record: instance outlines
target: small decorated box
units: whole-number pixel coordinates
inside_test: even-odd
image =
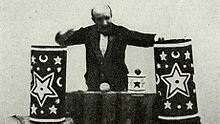
[[[146,89],[146,80],[145,82],[146,75],[141,75],[141,73],[140,69],[136,69],[135,71],[135,75],[128,75],[128,92],[135,93],[144,93]]]

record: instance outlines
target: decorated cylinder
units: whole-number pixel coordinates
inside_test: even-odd
[[[196,89],[195,84],[193,80],[194,72],[191,39],[175,39],[173,40],[168,40],[161,42],[156,42],[154,48],[155,62],[156,84],[156,89],[161,98],[158,104],[160,109],[158,118],[162,120],[168,121],[193,119],[198,118],[198,112],[196,94]]]
[[[30,111],[30,120],[36,122],[61,122],[65,120],[65,100],[66,78],[66,66],[67,52],[65,47],[55,46],[32,46],[31,49],[31,71],[32,77],[31,86],[30,91],[31,89]]]

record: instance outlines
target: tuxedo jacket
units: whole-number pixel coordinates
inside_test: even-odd
[[[85,44],[86,52],[86,72],[84,76],[89,90],[91,91],[95,91],[99,90],[100,84],[104,82],[109,83],[112,91],[121,91],[127,89],[128,79],[127,75],[128,71],[127,67],[125,64],[125,54],[126,46],[129,45],[143,47],[149,47],[153,46],[155,34],[147,34],[141,33],[134,31],[129,30],[125,27],[119,26],[112,24],[111,32],[108,36],[108,43],[106,51],[104,55],[102,55],[99,45],[100,39],[100,34],[95,25],[90,26],[83,28],[78,29],[80,30],[75,31],[63,42],[65,46],[81,44]]]

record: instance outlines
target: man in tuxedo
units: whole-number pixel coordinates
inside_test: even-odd
[[[128,79],[127,74],[129,73],[124,61],[125,59],[125,54],[126,46],[129,45],[143,47],[153,47],[155,34],[151,34],[141,33],[134,31],[129,30],[122,26],[118,26],[112,23],[112,11],[109,5],[104,5],[102,6],[97,6],[91,10],[92,19],[95,24],[84,28],[80,28],[80,29],[76,31],[70,30],[62,34],[58,32],[55,38],[56,42],[62,46],[65,46],[81,44],[85,44],[86,52],[86,66],[87,66],[85,75],[84,75],[86,82],[89,91],[98,91],[100,84],[104,83],[108,83],[110,85],[111,91],[123,91],[127,90]]]

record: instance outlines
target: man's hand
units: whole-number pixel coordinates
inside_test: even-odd
[[[56,34],[55,39],[55,40],[59,45],[64,46],[65,46],[64,40],[65,42],[74,32],[74,30],[72,29],[69,30],[64,33],[61,33],[60,31]]]

